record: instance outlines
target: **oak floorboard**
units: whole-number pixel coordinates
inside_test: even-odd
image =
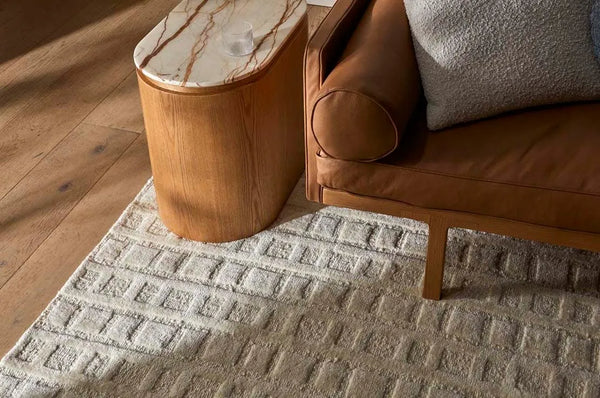
[[[105,127],[83,124],[78,127],[46,157],[0,201],[0,287],[5,283],[49,234],[60,224],[63,219],[136,138],[137,134]]]
[[[137,75],[134,70],[101,104],[83,121],[86,123],[115,128],[141,133],[144,129],[144,123],[137,80]]]
[[[101,102],[133,71],[132,53],[138,41],[176,4],[178,0],[150,0],[135,5],[104,21],[91,25],[97,28],[80,33],[86,38],[83,42],[86,48],[85,52],[79,53],[71,49],[65,54],[61,48],[56,51],[63,56],[56,56],[46,70],[37,72],[44,74],[57,74],[57,78],[39,93],[37,87],[16,94],[33,98],[29,104],[17,112],[13,118],[4,124],[0,123],[0,169],[4,171],[0,176],[0,199]],[[3,97],[0,109],[0,115],[4,114],[5,101]]]
[[[105,234],[124,209],[133,199],[151,175],[145,135],[140,135],[118,160],[47,238],[7,283],[0,290],[0,358],[6,353],[48,304],[79,265]]]
[[[45,43],[41,43],[36,47],[12,61],[4,64],[0,73],[0,128],[13,119],[28,106],[39,100],[39,96],[45,96],[49,88],[65,74],[80,65],[84,65],[87,58],[93,59],[96,52],[95,46],[102,43],[112,32],[130,16],[132,11],[127,9],[138,0],[106,0],[99,2],[90,2],[83,7],[70,19],[47,38]],[[17,32],[8,35],[8,42],[23,40]],[[43,0],[26,0],[31,2],[30,7],[38,8]],[[31,22],[24,29],[31,31],[36,29]]]
[[[67,25],[73,16],[79,13],[87,1],[81,0],[20,0],[18,1],[6,1],[0,2],[0,38],[0,71],[4,69],[19,56],[26,53],[40,45],[49,41],[56,37],[53,33],[60,31],[62,26]],[[78,25],[73,25],[74,29]]]

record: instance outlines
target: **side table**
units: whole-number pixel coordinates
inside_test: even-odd
[[[274,221],[302,173],[304,168],[302,66],[308,33],[305,0],[186,0],[181,3],[138,44],[134,53],[159,212],[164,224],[177,235],[194,240],[213,242],[231,241],[250,236],[265,228]],[[254,28],[254,51],[249,55],[238,57],[227,55],[221,40],[221,28],[234,19],[248,21]]]

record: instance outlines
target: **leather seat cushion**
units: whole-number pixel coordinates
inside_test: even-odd
[[[325,80],[314,103],[309,107],[311,128],[315,138],[327,154],[338,159],[365,161],[372,161],[385,157],[395,150],[420,97],[420,82],[403,1],[394,0],[372,0],[351,37],[338,63]]]
[[[323,186],[368,196],[390,199],[425,208],[452,210],[492,216],[567,229],[600,233],[600,102],[532,110],[472,123],[436,132],[427,131],[424,112],[420,110],[409,127],[399,148],[391,155],[375,163],[366,163],[338,160],[324,156],[317,157],[318,183]]]

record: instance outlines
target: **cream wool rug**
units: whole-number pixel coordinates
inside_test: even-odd
[[[467,396],[600,397],[600,255],[467,231],[453,231],[449,245],[443,302],[423,301],[417,291],[423,273],[427,226],[408,220],[332,207],[321,208],[306,201],[300,184],[274,227],[251,238],[227,244],[204,244],[181,240],[167,231],[157,216],[153,185],[149,183],[0,365],[0,397],[456,397]]]

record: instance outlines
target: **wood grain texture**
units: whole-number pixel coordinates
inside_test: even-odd
[[[48,235],[63,219],[136,138],[137,134],[109,128],[83,124],[79,126],[30,173],[23,179],[0,202],[0,278],[0,287],[6,282]]]
[[[0,180],[0,198],[4,195],[97,106],[119,84],[132,72],[132,50],[139,39],[166,14],[176,1],[151,0],[143,4],[136,4],[123,11],[106,17],[102,24],[89,24],[77,37],[62,48],[56,48],[53,56],[25,59],[12,65],[3,74],[10,73],[12,80],[3,88],[0,100],[4,106],[0,116],[0,167],[3,171]],[[130,23],[135,18],[138,23]]]
[[[243,85],[227,86],[216,92],[211,88],[207,96],[205,89],[197,89],[198,94],[169,91],[157,86],[140,73],[138,75],[155,185],[160,214],[165,225],[178,235],[195,240],[217,242],[236,240],[253,234],[265,228],[274,221],[303,170],[302,58],[307,37],[307,22],[305,18],[289,39],[288,43],[258,80]]]
[[[0,35],[3,39],[0,43],[0,71],[8,66],[10,62],[44,42],[51,40],[54,33],[80,11],[82,0],[50,0],[41,2],[37,0],[22,0],[18,1],[6,1],[1,3],[0,10]],[[7,37],[18,37],[20,40],[6,40]]]
[[[145,136],[138,136],[134,142],[110,169],[47,238],[0,291],[0,357],[6,353],[41,312],[87,255],[100,240],[151,175]]]
[[[435,300],[439,300],[441,297],[445,256],[447,240],[448,226],[445,219],[441,217],[431,217],[429,223],[428,245],[425,269],[422,292],[422,297],[428,299]]]
[[[555,228],[498,218],[467,213],[421,208],[390,200],[364,196],[331,189],[323,187],[323,204],[332,205],[387,214],[399,217],[409,218],[427,223],[433,231],[433,239],[428,246],[428,251],[433,257],[427,265],[429,271],[426,277],[423,295],[427,298],[436,298],[438,289],[438,280],[442,281],[443,265],[440,266],[441,253],[445,252],[446,241],[441,237],[448,228],[462,228],[514,237],[521,239],[537,241],[562,246],[600,252],[600,235],[589,233]]]
[[[84,123],[115,128],[140,133],[144,131],[144,125],[137,81],[137,75],[133,70],[128,77],[110,94],[84,119]]]
[[[0,102],[3,112],[0,113],[0,129],[30,106],[60,87],[60,79],[76,78],[89,63],[97,60],[102,63],[103,51],[109,46],[105,43],[120,25],[132,15],[128,9],[135,0],[108,0],[104,2],[89,2],[81,7],[75,16],[59,27],[44,41],[48,41],[36,47],[9,63],[4,63],[0,78],[3,83],[0,93]],[[79,79],[79,86],[71,87],[71,90],[80,91],[86,87],[85,80]],[[30,4],[30,8],[44,7],[39,4],[43,0],[27,0]],[[9,41],[20,41],[21,36],[9,34],[5,38]],[[35,30],[30,24],[26,29]],[[35,9],[27,12],[36,13]],[[108,88],[115,88],[112,83]],[[76,34],[70,33],[78,29]]]

